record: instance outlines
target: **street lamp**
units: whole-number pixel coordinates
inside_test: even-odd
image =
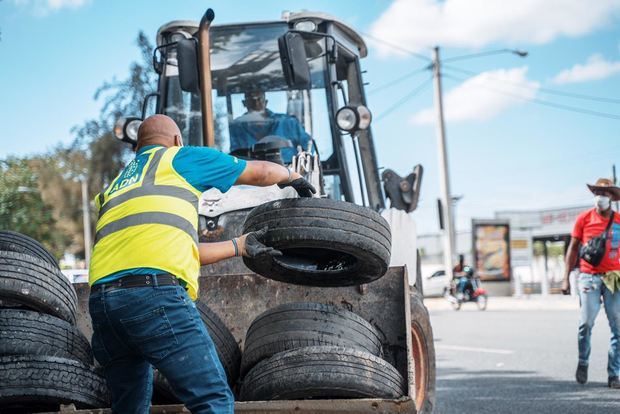
[[[513,54],[522,58],[527,57],[530,52],[520,49],[513,49],[503,48],[505,49],[500,49],[480,52],[466,55],[462,55],[448,58],[444,59],[443,62],[447,62],[451,61],[462,60],[484,56],[500,54],[508,53]]]

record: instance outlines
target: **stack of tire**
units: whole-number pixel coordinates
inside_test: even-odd
[[[288,303],[268,310],[256,318],[247,331],[241,365],[242,384],[239,398],[246,401],[261,400],[322,398],[398,398],[405,394],[405,381],[399,372],[383,358],[381,338],[377,329],[355,313],[329,305],[316,303]],[[244,226],[244,233],[268,227],[264,243],[282,251],[282,256],[274,257],[244,258],[245,265],[262,276],[283,282],[320,287],[352,286],[371,282],[385,275],[390,260],[391,234],[388,223],[374,210],[346,202],[317,198],[300,198],[272,201],[259,206],[249,213]]]
[[[260,400],[323,398],[380,398],[393,399],[401,397],[405,391],[405,381],[398,371],[383,358],[381,335],[377,329],[355,313],[326,304],[302,302],[285,304],[269,309],[254,320],[247,331],[241,365],[242,385],[240,391],[240,399],[245,401]]]
[[[62,274],[54,257],[36,240],[16,232],[0,231],[0,412],[31,413],[42,411],[57,411],[61,404],[74,404],[79,408],[93,408],[109,406],[109,394],[104,380],[95,369],[89,342],[76,327],[77,297],[74,289],[69,280]]]

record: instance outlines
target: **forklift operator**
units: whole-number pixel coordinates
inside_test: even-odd
[[[311,138],[297,119],[293,116],[275,113],[266,108],[268,102],[265,98],[265,93],[259,89],[245,92],[243,104],[246,108],[247,112],[233,120],[230,124],[230,152],[240,149],[251,149],[256,142],[267,136],[274,135],[290,140],[294,148],[282,148],[282,157],[285,163],[290,163],[293,157],[297,152],[296,148],[299,146],[306,151]]]
[[[292,187],[302,196],[311,196],[316,190],[300,175],[278,164],[262,161],[244,161],[207,147],[184,147],[180,131],[172,119],[164,115],[153,115],[140,125],[135,157],[95,200],[99,211],[89,276],[91,288],[89,307],[93,328],[92,346],[94,355],[103,368],[112,397],[112,413],[148,413],[152,393],[153,365],[167,378],[175,394],[192,413],[233,413],[234,399],[212,341],[193,302],[197,297],[200,266],[237,256],[281,255],[279,251],[264,245],[262,241],[266,230],[249,233],[228,241],[212,243],[198,243],[198,201],[201,193],[214,186],[224,193],[234,184]]]

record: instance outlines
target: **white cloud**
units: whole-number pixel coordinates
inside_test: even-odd
[[[19,6],[30,8],[35,15],[40,16],[45,16],[52,12],[67,8],[74,9],[80,8],[89,2],[91,0],[13,0],[13,3]]]
[[[576,83],[603,79],[620,72],[620,61],[613,62],[611,61],[607,61],[599,54],[591,55],[586,64],[575,64],[572,68],[563,70],[553,78],[552,82],[556,84]]]
[[[516,1],[498,0],[395,0],[371,27],[371,34],[376,38],[414,50],[420,50],[437,45],[457,47],[480,47],[497,42],[515,45],[526,43],[542,44],[561,36],[579,36],[590,32],[620,17],[620,0],[598,0],[594,1],[574,0],[520,0]],[[396,55],[400,53],[385,44],[373,42],[381,55]]]
[[[527,67],[510,69],[502,69],[484,72],[467,80],[447,93],[444,99],[444,113],[447,121],[486,120],[492,118],[510,107],[519,104],[519,99],[513,96],[517,96],[525,100],[534,98],[540,86],[538,82],[526,79]],[[412,116],[411,121],[417,124],[427,124],[436,122],[435,109],[431,107],[423,110]]]

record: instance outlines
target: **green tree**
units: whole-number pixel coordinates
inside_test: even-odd
[[[94,99],[102,103],[101,111],[97,118],[87,120],[82,124],[72,128],[75,138],[70,145],[59,145],[47,153],[31,158],[31,164],[37,173],[42,201],[53,207],[52,217],[55,222],[58,233],[64,236],[54,239],[54,251],[68,252],[84,257],[83,228],[80,179],[87,178],[90,201],[99,192],[109,184],[123,166],[131,154],[131,148],[113,137],[112,130],[117,119],[122,116],[134,116],[140,114],[143,100],[146,95],[154,90],[157,78],[152,66],[153,47],[144,33],[139,32],[136,43],[139,49],[141,58],[136,62],[131,63],[127,78],[120,80],[115,79],[106,82],[94,93]],[[91,211],[90,222],[94,223],[94,212]]]
[[[0,161],[0,229],[13,230],[30,236],[44,244],[57,258],[63,254],[63,248],[66,243],[66,237],[56,229],[56,221],[53,216],[53,209],[49,204],[44,202],[41,195],[38,176],[31,160],[16,158],[10,158]]]

